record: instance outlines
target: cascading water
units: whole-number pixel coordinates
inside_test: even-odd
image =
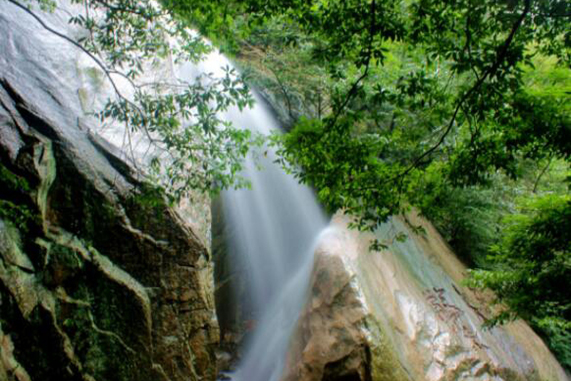
[[[250,158],[246,163],[245,174],[252,182],[252,190],[229,191],[224,193],[224,211],[226,220],[233,229],[229,244],[229,255],[238,262],[243,261],[239,267],[248,269],[248,288],[252,309],[256,314],[258,323],[242,362],[233,378],[242,381],[274,381],[280,378],[289,339],[303,304],[313,260],[313,246],[319,233],[326,225],[326,221],[310,189],[299,185],[292,177],[287,175],[273,162],[274,154],[270,151],[262,162],[263,168],[260,172]],[[275,128],[276,122],[269,117],[269,112],[258,105],[252,112],[233,116],[232,120],[239,124],[246,118],[252,128]]]
[[[232,232],[228,244],[228,253],[235,266],[248,269],[244,273],[248,296],[248,308],[256,318],[256,328],[243,351],[244,355],[232,379],[240,381],[276,381],[280,378],[290,337],[303,304],[313,260],[313,248],[319,234],[327,225],[327,221],[309,188],[300,185],[292,176],[288,175],[274,162],[277,155],[271,149],[255,161],[252,157],[247,158],[243,175],[251,181],[252,189],[232,190],[223,193],[224,217]],[[258,99],[253,108],[242,112],[236,109],[229,110],[224,116],[234,124],[266,135],[278,128],[277,122]],[[198,66],[189,65],[181,68],[181,77],[186,78],[208,71],[216,75],[223,75],[219,68],[231,65],[226,58],[215,52]]]
[[[266,154],[254,160],[252,156],[247,158],[243,175],[251,181],[252,189],[235,190],[223,192],[224,219],[233,231],[228,243],[228,253],[235,267],[248,270],[244,273],[247,298],[240,301],[256,321],[256,327],[242,352],[243,357],[232,379],[239,381],[275,381],[280,378],[290,337],[303,304],[313,261],[313,249],[319,233],[327,226],[327,221],[309,188],[301,185],[291,176],[286,174],[274,161],[277,157],[272,149],[268,149]],[[193,83],[198,77],[204,80],[204,74],[211,73],[214,78],[224,78],[224,67],[232,67],[231,62],[215,50],[198,64],[189,62],[181,65],[174,65],[163,70],[179,80]],[[238,127],[268,135],[278,128],[277,121],[257,98],[254,107],[241,112],[237,107],[229,109],[223,117]],[[130,155],[125,153],[126,157],[145,164],[156,152],[144,133],[131,136]],[[118,146],[125,146],[124,128],[120,125],[109,125],[97,133]],[[125,83],[125,92],[129,93],[129,84]]]
[[[248,157],[242,175],[251,181],[252,189],[235,190],[223,192],[224,218],[233,231],[228,243],[228,253],[236,267],[248,269],[244,274],[247,291],[246,307],[256,320],[256,326],[251,338],[241,352],[243,357],[232,379],[238,381],[274,381],[280,378],[290,337],[303,304],[313,261],[313,249],[319,233],[327,226],[327,220],[310,189],[299,184],[292,176],[288,175],[274,162],[276,155],[271,148],[258,158]],[[215,78],[225,77],[224,67],[232,67],[231,62],[215,50],[198,64],[190,62],[165,68],[163,75],[174,75],[177,79],[191,83],[209,73]],[[232,122],[236,126],[267,135],[278,128],[277,121],[254,94],[256,101],[254,107],[241,112],[237,107],[229,109],[222,117]],[[130,155],[125,153],[126,157],[145,164],[157,153],[144,133],[131,136]],[[125,146],[125,135],[122,125],[110,125],[96,132],[121,148]],[[129,94],[129,84],[125,82],[125,92]]]

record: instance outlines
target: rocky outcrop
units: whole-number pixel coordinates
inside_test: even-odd
[[[23,11],[6,1],[0,7],[0,173],[0,381],[86,381],[207,380],[215,378],[214,343],[218,342],[218,330],[214,315],[212,272],[208,243],[209,227],[201,220],[186,221],[159,198],[147,203],[146,186],[118,150],[91,132],[99,128],[85,113],[84,102],[94,90],[86,87],[79,52],[49,32]],[[185,216],[199,216],[208,222],[209,200],[202,204],[187,204]],[[68,15],[57,12],[45,18],[53,26],[66,25]]]
[[[457,259],[431,225],[414,215],[410,215],[406,219],[394,218],[376,232],[376,237],[388,245],[388,249],[381,252],[370,252],[368,248],[373,235],[348,230],[345,217],[336,216],[333,225],[316,254],[309,299],[299,321],[296,333],[293,338],[284,380],[291,381],[338,380],[351,381],[405,381],[492,380],[496,381],[539,380],[567,380],[566,374],[538,336],[524,322],[515,322],[505,326],[486,330],[481,327],[485,317],[489,315],[486,297],[462,286],[461,280],[466,276],[466,269]],[[416,235],[411,226],[423,226],[427,234]],[[406,240],[397,239],[403,232],[408,236]]]

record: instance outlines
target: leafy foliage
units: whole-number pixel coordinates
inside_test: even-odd
[[[372,230],[387,218],[394,204],[399,202],[399,192],[386,193],[379,190],[379,184],[390,179],[398,173],[399,168],[378,160],[380,141],[373,135],[357,135],[347,138],[346,129],[352,128],[354,121],[347,117],[338,121],[333,128],[327,128],[325,122],[314,120],[302,120],[283,140],[284,147],[278,153],[281,162],[291,171],[317,188],[320,201],[332,211],[343,208],[349,213],[360,216],[357,226],[362,229]],[[369,209],[369,205],[377,205],[376,209]],[[305,172],[299,172],[296,168],[304,168]],[[281,139],[279,135],[275,139]]]
[[[508,217],[501,241],[493,247],[490,259],[496,266],[493,270],[473,270],[468,284],[480,288],[489,288],[495,291],[497,301],[503,303],[508,307],[492,319],[491,324],[500,323],[520,316],[531,322],[533,326],[548,336],[554,350],[559,352],[559,358],[567,367],[571,366],[569,349],[571,345],[571,297],[567,289],[568,281],[571,276],[571,198],[567,195],[548,195],[533,200],[523,207],[520,213]]]
[[[417,173],[418,178],[413,180],[408,194],[410,202],[418,208],[422,214],[432,222],[458,255],[469,265],[485,266],[489,265],[486,256],[489,246],[497,242],[497,235],[501,228],[501,218],[511,211],[511,204],[505,200],[510,199],[513,195],[509,186],[503,184],[504,179],[497,175],[490,186],[477,185],[459,188],[454,186],[441,175],[441,163],[434,163],[423,173]]]
[[[530,76],[537,56],[552,58],[564,77],[568,74],[570,43],[566,29],[569,6],[566,2],[526,0],[501,2],[460,0],[374,1],[318,1],[236,0],[229,2],[213,2],[185,15],[199,26],[208,25],[209,12],[225,16],[214,23],[239,51],[260,51],[261,61],[274,75],[275,81],[267,86],[285,94],[286,102],[297,98],[311,120],[301,119],[289,136],[273,138],[282,156],[282,163],[302,181],[315,187],[328,208],[344,210],[359,217],[361,228],[372,228],[391,214],[401,212],[412,199],[405,197],[429,167],[453,187],[489,185],[490,175],[499,170],[514,178],[520,176],[520,159],[542,160],[548,157],[569,158],[570,121],[563,105],[569,94],[560,92],[548,98],[545,92],[530,91]],[[317,80],[307,80],[302,73],[288,72],[287,66],[309,69]],[[300,91],[300,83],[308,83],[311,95]],[[316,100],[325,106],[314,112]]]

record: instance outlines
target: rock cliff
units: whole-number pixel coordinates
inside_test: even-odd
[[[209,245],[209,201],[186,205],[185,214],[169,208],[165,202],[145,203],[144,183],[118,150],[93,132],[102,128],[86,115],[85,101],[97,98],[100,88],[92,85],[100,74],[84,64],[86,58],[60,38],[50,33],[26,13],[6,1],[0,4],[0,170],[0,381],[52,381],[83,380],[87,381],[206,380],[215,378],[214,344],[218,339],[218,328],[215,320]],[[64,12],[45,15],[47,23],[66,32],[68,15]],[[183,215],[200,217],[193,220],[183,219]]]
[[[482,328],[485,316],[489,316],[488,297],[461,286],[466,270],[430,224],[412,214],[407,219],[393,218],[375,233],[377,238],[388,244],[388,249],[381,252],[371,252],[367,249],[374,235],[348,230],[345,217],[335,216],[332,227],[316,253],[309,298],[300,318],[296,333],[293,339],[284,380],[291,381],[402,381],[492,380],[497,381],[540,380],[563,381],[569,378],[539,337],[522,321],[487,330]],[[427,234],[416,235],[411,226],[423,226]],[[394,239],[404,232],[408,237],[404,242]]]

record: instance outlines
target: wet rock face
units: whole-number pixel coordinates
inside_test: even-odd
[[[383,378],[373,378],[372,365],[372,352],[380,345],[384,345],[384,339],[379,335],[373,339],[373,333],[369,327],[371,316],[360,284],[351,261],[355,259],[356,245],[348,245],[339,238],[340,231],[331,229],[325,236],[316,253],[309,297],[307,304],[299,320],[297,330],[293,338],[284,378],[285,381],[305,380],[342,381],[403,380],[402,370],[393,353],[387,351],[376,366],[386,369],[387,373]]]
[[[218,341],[218,328],[215,320],[210,256],[202,233],[190,226],[165,203],[151,206],[140,201],[141,184],[136,174],[112,146],[88,131],[97,129],[84,114],[77,88],[77,54],[6,1],[0,8],[0,171],[0,381],[84,381],[213,380],[215,376],[214,344]],[[53,24],[62,15],[55,14],[49,21]]]
[[[528,380],[568,380],[567,376],[540,339],[528,326],[521,322],[490,330],[481,329],[484,318],[488,313],[485,296],[476,294],[460,285],[466,269],[451,252],[431,225],[411,214],[409,218],[412,225],[423,225],[428,234],[424,236],[415,235],[404,220],[394,219],[377,231],[376,236],[389,244],[389,249],[380,253],[368,251],[368,245],[372,236],[347,230],[344,218],[338,216],[334,220],[334,227],[317,250],[309,298],[292,341],[284,380],[315,381],[321,380],[390,381],[409,380],[422,381],[477,380],[509,381]],[[401,231],[409,236],[404,243],[394,239]]]

